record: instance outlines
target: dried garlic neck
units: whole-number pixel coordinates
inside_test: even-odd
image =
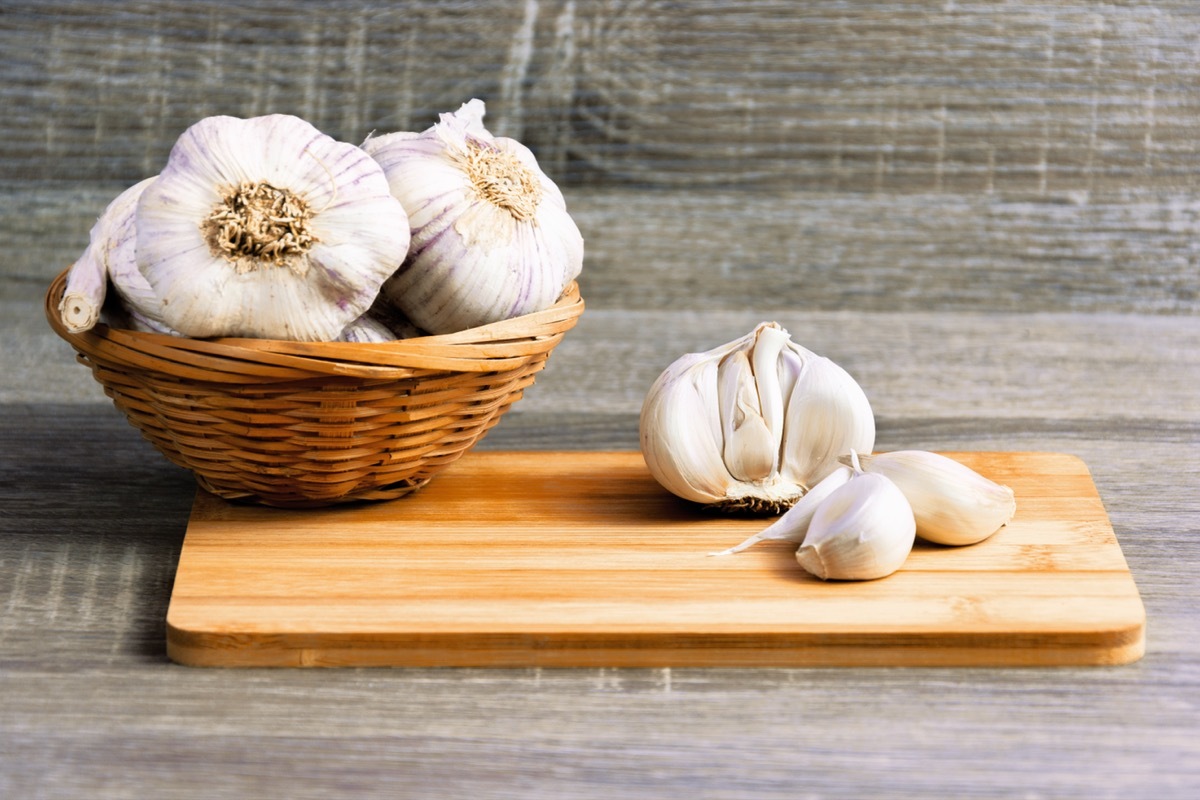
[[[231,188],[202,224],[202,230],[213,253],[221,256],[234,265],[239,275],[264,266],[285,266],[302,275],[307,267],[307,261],[301,258],[316,242],[308,225],[313,214],[303,199],[288,191],[260,181],[256,183],[245,183]]]
[[[515,220],[522,221],[534,220],[542,194],[542,187],[535,173],[512,153],[470,141],[461,157],[461,166],[475,190],[482,199],[509,212]]]

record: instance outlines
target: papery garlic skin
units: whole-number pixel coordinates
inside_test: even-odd
[[[513,139],[493,136],[483,125],[485,103],[475,98],[421,134],[400,132],[369,138],[362,146],[383,168],[392,192],[404,206],[413,232],[408,257],[383,289],[384,296],[420,328],[435,334],[456,332],[550,307],[582,270],[583,239],[556,184],[541,170],[531,150]]]
[[[896,484],[909,500],[916,519],[917,535],[929,542],[946,545],[969,545],[985,540],[1013,519],[1016,511],[1015,494],[1011,488],[994,482],[957,461],[937,453],[915,450],[906,450],[881,453],[860,457],[863,470],[886,476]]]
[[[835,490],[816,510],[810,522],[804,542],[796,553],[796,559],[804,569],[822,580],[872,580],[889,576],[901,567],[911,551],[915,540],[916,524],[912,508],[898,486],[884,475],[857,471],[845,485]]]
[[[136,211],[136,254],[139,268],[162,303],[162,316],[169,327],[191,337],[240,336],[307,341],[335,340],[347,324],[369,309],[384,281],[403,260],[410,238],[407,215],[390,191],[380,166],[358,147],[332,139],[297,117],[278,114],[246,119],[222,116],[204,118],[187,129],[177,140],[159,177],[142,193]]]
[[[685,355],[667,367],[650,388],[643,404],[639,425],[642,454],[651,473],[666,489],[685,499],[723,509],[781,513],[839,466],[838,457],[853,450],[871,450],[876,429],[872,409],[860,386],[841,367],[791,341],[789,334],[776,323],[762,323],[745,336],[706,352]]]

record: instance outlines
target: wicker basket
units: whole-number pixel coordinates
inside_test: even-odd
[[[47,291],[45,311],[53,330],[71,345],[127,419],[171,461],[192,471],[201,487],[223,498],[287,507],[315,507],[350,501],[394,499],[416,490],[476,444],[528,387],[564,334],[574,326],[585,305],[574,283],[550,309],[461,332],[381,344],[311,343],[253,339],[193,339],[97,326],[87,333],[71,334],[63,327],[57,309],[67,278],[64,270]]]

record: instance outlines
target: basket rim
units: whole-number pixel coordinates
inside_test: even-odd
[[[574,327],[585,306],[576,280],[569,284],[556,303],[544,310],[449,334],[430,335],[384,343],[311,342],[229,337],[201,339],[115,328],[100,323],[90,330],[76,334],[66,330],[58,310],[70,267],[66,268],[52,281],[44,297],[44,312],[53,331],[91,361],[116,368],[159,372],[175,377],[219,383],[271,382],[333,376],[386,379],[404,378],[439,372],[488,372],[512,370],[553,350],[566,332]]]

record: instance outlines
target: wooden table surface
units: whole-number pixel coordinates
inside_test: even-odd
[[[211,2],[2,2],[0,10],[0,532],[0,796],[7,798],[490,797],[752,798],[839,797],[1193,798],[1200,787],[1200,399],[1200,138],[1200,18],[1185,0],[1149,4],[668,2]],[[164,618],[195,486],[189,474],[167,463],[128,426],[40,316],[44,287],[83,250],[92,220],[119,190],[159,170],[178,132],[205,114],[295,113],[348,142],[375,130],[420,129],[475,95],[488,101],[490,128],[529,143],[561,186],[588,244],[581,286],[589,307],[534,386],[482,447],[621,451],[637,448],[637,412],[650,381],[679,353],[716,346],[771,318],[857,376],[878,414],[878,449],[1058,451],[1087,462],[1147,609],[1146,656],[1130,666],[1044,669],[189,669],[166,660]]]

